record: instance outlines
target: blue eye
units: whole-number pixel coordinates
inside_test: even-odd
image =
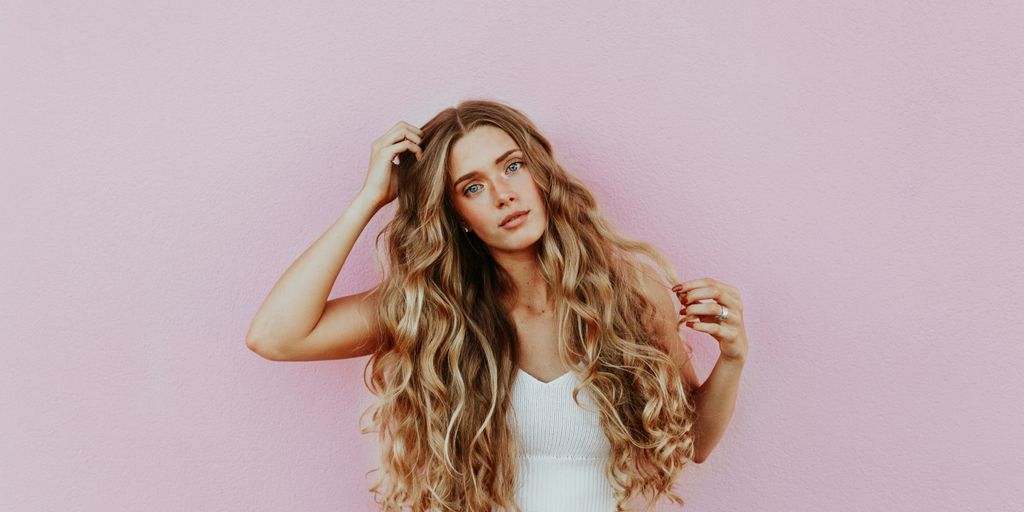
[[[525,162],[519,161],[512,161],[506,169],[506,172],[515,165],[519,164],[513,172],[517,172],[524,163]],[[474,194],[470,190],[473,186],[477,186],[480,184],[474,183],[467,186],[463,189],[463,195],[468,196]]]

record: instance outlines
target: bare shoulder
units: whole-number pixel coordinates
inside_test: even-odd
[[[678,324],[680,306],[670,287],[665,284],[659,272],[648,264],[642,264],[640,273],[643,279],[643,290],[647,299],[656,307],[656,319],[655,332],[659,343],[679,366],[685,381],[691,391],[701,385],[691,360],[692,350],[690,344],[680,332]]]

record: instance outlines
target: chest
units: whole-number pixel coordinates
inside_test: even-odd
[[[518,335],[519,368],[541,381],[549,382],[563,375],[568,370],[561,362],[558,352],[557,328],[554,315],[535,316],[519,315],[512,314],[512,318]]]

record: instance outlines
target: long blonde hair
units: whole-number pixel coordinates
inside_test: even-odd
[[[627,239],[601,217],[593,195],[557,162],[549,142],[526,116],[512,107],[493,101],[473,98],[441,112],[422,127],[423,159],[400,158],[398,208],[377,238],[385,237],[387,269],[379,290],[377,329],[381,341],[366,368],[372,368],[367,386],[378,399],[363,415],[371,412],[372,424],[361,432],[379,432],[382,473],[371,489],[384,511],[464,511],[519,510],[514,498],[521,445],[509,416],[511,386],[516,375],[517,337],[505,301],[514,287],[508,274],[492,259],[484,243],[472,233],[462,233],[448,192],[450,151],[454,142],[474,128],[488,123],[505,131],[522,149],[527,166],[546,204],[547,227],[537,246],[538,263],[554,298],[560,360],[582,380],[573,391],[574,401],[584,387],[595,398],[603,431],[612,445],[606,472],[620,506],[637,495],[656,502],[662,495],[679,504],[685,503],[672,489],[676,475],[694,455],[694,405],[677,366],[651,333],[656,307],[645,296],[638,254],[645,254],[655,262],[668,286],[679,281],[671,263],[649,243]]]

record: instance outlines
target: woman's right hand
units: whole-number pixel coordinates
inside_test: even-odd
[[[419,145],[422,141],[422,130],[404,121],[400,121],[386,133],[374,141],[371,146],[372,150],[368,171],[361,193],[375,201],[378,206],[383,206],[389,203],[397,197],[399,180],[398,173],[399,166],[393,162],[395,156],[407,151],[412,152],[418,161],[422,156],[422,150]]]

